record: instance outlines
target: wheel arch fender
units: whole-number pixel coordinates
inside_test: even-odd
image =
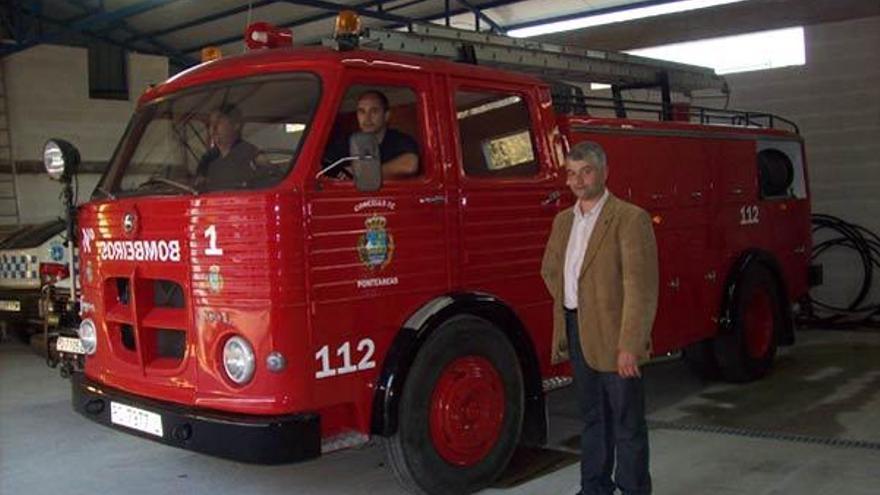
[[[726,279],[722,298],[719,325],[719,333],[731,332],[733,328],[733,319],[738,309],[737,305],[739,300],[738,294],[744,274],[753,267],[757,265],[762,265],[770,271],[776,283],[778,302],[782,305],[780,309],[783,319],[783,332],[778,337],[780,345],[792,345],[794,341],[794,319],[788,303],[788,290],[780,264],[773,254],[765,250],[754,248],[742,252],[730,269]]]
[[[520,443],[528,445],[543,445],[547,438],[547,425],[546,410],[539,363],[533,343],[525,327],[510,306],[491,294],[472,292],[441,295],[428,302],[411,315],[395,337],[383,362],[376,384],[372,407],[371,434],[389,437],[397,431],[399,405],[408,373],[420,349],[429,336],[451,318],[464,314],[476,316],[489,321],[505,334],[516,352],[523,376],[524,394],[524,416]]]

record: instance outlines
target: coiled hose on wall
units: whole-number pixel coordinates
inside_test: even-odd
[[[861,263],[862,271],[862,279],[858,292],[846,306],[837,306],[821,301],[810,294],[797,315],[798,323],[802,326],[831,329],[856,329],[863,328],[880,329],[880,303],[870,300],[875,270],[880,270],[880,237],[867,229],[834,216],[825,214],[813,214],[812,219],[814,240],[824,231],[832,231],[831,237],[814,244],[810,263],[818,264],[822,255],[834,248],[846,248],[856,252]]]

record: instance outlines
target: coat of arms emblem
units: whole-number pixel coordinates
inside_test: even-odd
[[[222,291],[224,283],[224,280],[220,272],[220,267],[216,265],[210,266],[208,275],[207,279],[211,292],[218,293]]]
[[[360,260],[368,269],[375,270],[383,268],[389,264],[392,258],[394,247],[394,241],[392,235],[386,231],[386,227],[387,221],[385,217],[375,215],[365,220],[366,232],[359,238],[357,247]]]

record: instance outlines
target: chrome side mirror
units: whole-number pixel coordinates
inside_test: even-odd
[[[379,144],[374,133],[357,132],[351,136],[349,143],[351,156],[358,157],[353,161],[352,170],[355,181],[355,185],[358,191],[367,192],[371,192],[379,190],[382,185],[381,160],[379,149]]]

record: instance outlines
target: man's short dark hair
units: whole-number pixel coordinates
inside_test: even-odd
[[[367,90],[360,94],[357,100],[358,102],[362,99],[366,97],[371,96],[375,97],[380,103],[383,108],[383,111],[388,111],[390,107],[389,101],[386,95],[380,91],[376,90]]]

